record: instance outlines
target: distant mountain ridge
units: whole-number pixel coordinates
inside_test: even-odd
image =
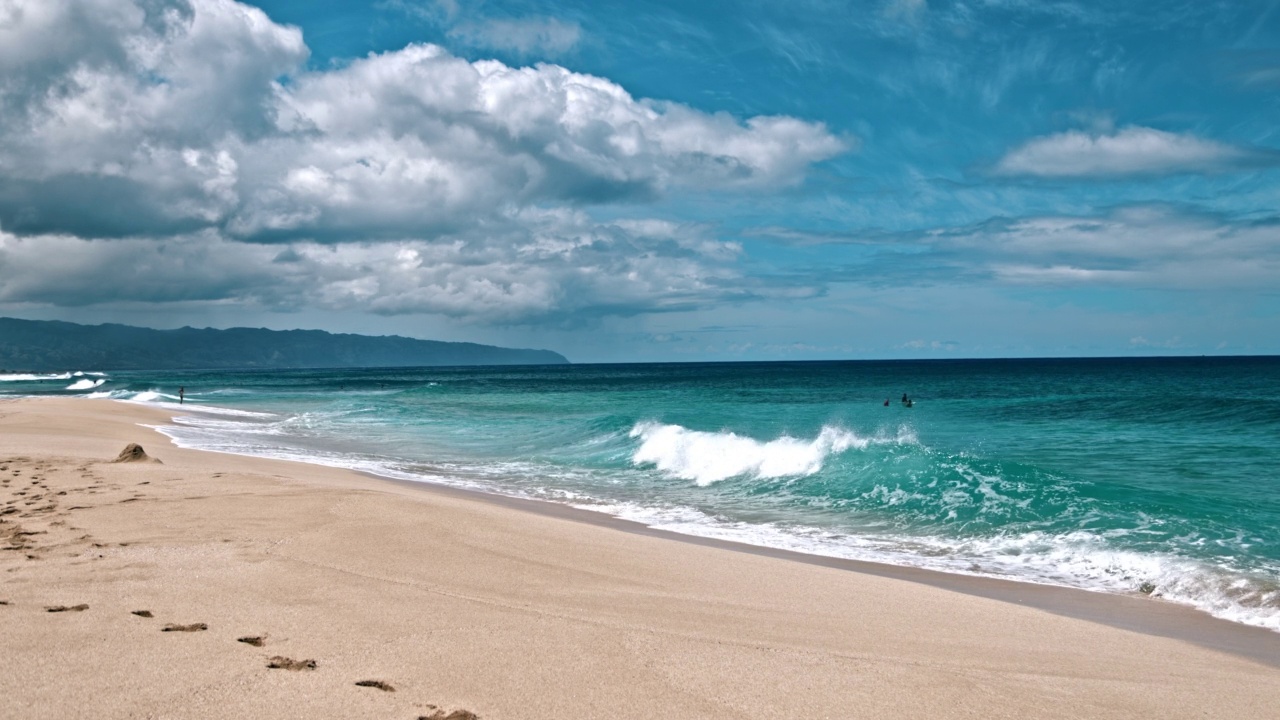
[[[0,368],[13,371],[209,369],[220,368],[305,368],[568,364],[566,357],[549,350],[503,348],[472,343],[422,340],[396,336],[369,336],[310,330],[275,331],[262,328],[201,329],[186,327],[175,330],[160,330],[116,324],[87,325],[58,321],[34,321],[0,317]]]

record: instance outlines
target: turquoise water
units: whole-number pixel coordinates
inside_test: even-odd
[[[484,368],[0,375],[0,393],[107,397],[183,410],[175,425],[160,429],[182,446],[325,463],[382,474],[570,504],[676,531],[828,555],[1122,593],[1144,593],[1203,609],[1217,616],[1280,631],[1280,359],[1272,358],[1129,359],[633,365]],[[186,404],[176,405],[178,387],[186,387]]]

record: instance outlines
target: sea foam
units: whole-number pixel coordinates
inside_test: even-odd
[[[956,574],[991,577],[1031,583],[1129,595],[1147,594],[1169,602],[1190,606],[1217,617],[1280,632],[1280,585],[1274,583],[1275,567],[1248,572],[1171,553],[1152,554],[1115,550],[1098,534],[1080,531],[1060,534],[1034,532],[963,541],[945,537],[851,532],[787,522],[749,522],[729,519],[687,506],[657,507],[640,503],[582,499],[562,500],[581,509],[598,512],[670,532],[822,556],[914,567]]]

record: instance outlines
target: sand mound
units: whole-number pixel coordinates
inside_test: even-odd
[[[143,448],[139,445],[135,443],[130,443],[121,452],[113,462],[145,462],[160,463],[160,461],[147,455]]]

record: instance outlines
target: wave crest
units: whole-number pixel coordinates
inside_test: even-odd
[[[692,480],[701,487],[732,477],[770,478],[811,475],[819,472],[828,457],[851,449],[863,449],[875,443],[898,443],[914,441],[914,437],[903,431],[893,438],[865,437],[840,427],[824,426],[816,438],[805,440],[784,435],[773,440],[763,442],[731,432],[710,432],[691,430],[681,426],[648,421],[635,424],[629,437],[641,439],[641,443],[632,456],[632,465],[652,465],[661,471],[680,478]]]
[[[73,376],[69,373],[36,374],[28,373],[18,373],[0,374],[0,382],[30,382],[48,380],[64,380],[69,379]]]
[[[74,377],[94,376],[97,377],[106,377],[108,374],[101,372],[93,372],[78,371],[74,372],[48,373],[0,373],[0,382],[37,382],[47,380],[68,380]]]

